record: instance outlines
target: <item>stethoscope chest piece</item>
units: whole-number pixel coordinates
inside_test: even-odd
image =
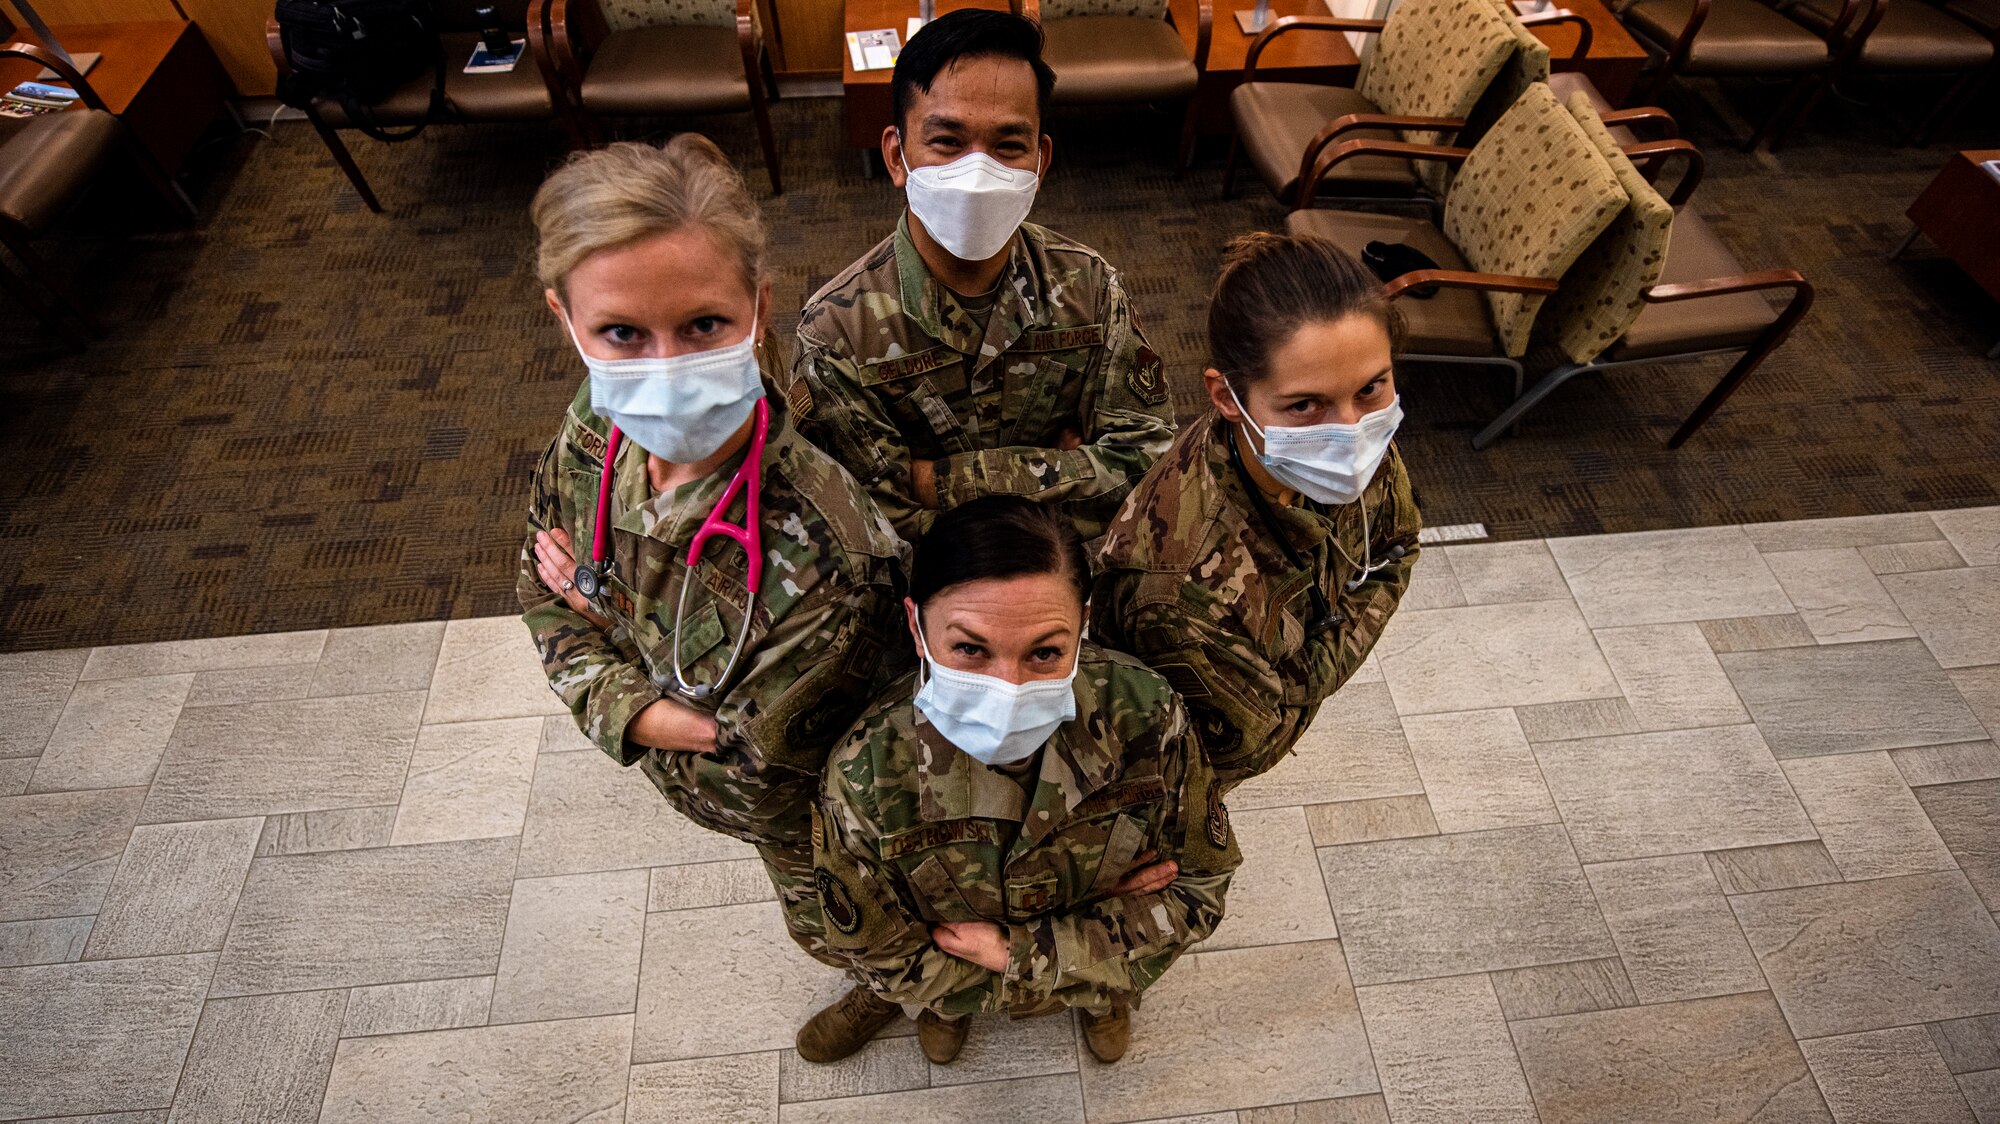
[[[606,572],[610,569],[610,562],[601,563],[587,562],[578,565],[574,571],[573,578],[577,591],[584,597],[594,603],[598,600],[605,587]]]

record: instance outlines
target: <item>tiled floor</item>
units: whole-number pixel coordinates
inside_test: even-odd
[[[788,1047],[799,1021],[843,989],[841,978],[793,950],[749,849],[685,823],[647,785],[582,743],[544,686],[518,622],[492,619],[0,657],[0,1117],[257,1122],[1060,1121],[1349,1122],[2000,1121],[2000,551],[2000,507],[1972,511],[1432,549],[1375,659],[1326,709],[1294,758],[1232,799],[1247,858],[1222,928],[1146,997],[1128,1058],[1109,1068],[1086,1059],[1068,1020],[981,1021],[956,1065],[927,1065],[906,1024],[841,1066],[803,1065]]]

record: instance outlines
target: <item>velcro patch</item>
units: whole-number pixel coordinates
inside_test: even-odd
[[[1072,818],[1085,819],[1110,811],[1137,804],[1158,802],[1165,797],[1165,783],[1157,773],[1122,781],[1094,794],[1078,805],[1071,814]]]
[[[1211,788],[1209,796],[1209,806],[1206,825],[1208,837],[1212,845],[1219,849],[1227,849],[1230,837],[1230,827],[1227,815],[1219,789]]]
[[[1009,352],[1030,352],[1068,350],[1102,346],[1105,340],[1105,332],[1101,323],[1083,326],[1028,332],[1024,333],[1008,348]]]
[[[984,820],[962,819],[922,824],[903,831],[884,836],[879,845],[884,861],[956,842],[976,842],[998,846],[998,833],[993,824]]]
[[[1127,374],[1128,386],[1141,401],[1150,405],[1159,405],[1166,402],[1168,394],[1160,357],[1148,347],[1142,345],[1138,350],[1133,364]]]
[[[885,360],[861,367],[858,373],[858,381],[863,385],[876,385],[921,375],[959,361],[960,353],[941,345],[924,351]]]
[[[815,868],[814,883],[821,901],[822,911],[828,922],[842,934],[851,935],[859,930],[861,923],[861,913],[844,885],[823,868]]]
[[[571,424],[569,436],[571,443],[579,452],[589,459],[598,461],[601,465],[608,440],[584,425]]]

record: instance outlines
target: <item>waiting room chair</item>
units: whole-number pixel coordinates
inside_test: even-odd
[[[0,261],[0,284],[70,345],[80,349],[86,340],[76,327],[95,333],[97,325],[70,287],[32,247],[33,240],[48,229],[109,165],[123,154],[176,214],[192,220],[193,209],[165,172],[107,106],[98,93],[68,61],[35,44],[16,42],[0,47],[0,57],[28,58],[47,68],[78,92],[81,105],[21,121],[0,147],[0,242],[20,265],[25,277]]]
[[[1614,9],[1622,23],[1650,50],[1659,54],[1650,83],[1639,92],[1637,100],[1651,103],[1674,77],[1790,77],[1790,89],[1743,146],[1748,152],[1768,139],[1775,150],[1807,102],[1814,98],[1835,57],[1831,47],[1855,21],[1864,0],[1836,0],[1839,12],[1826,32],[1813,31],[1784,17],[1760,0],[1630,0]]]
[[[1043,57],[1058,77],[1050,103],[1057,105],[1146,104],[1183,104],[1183,118],[1176,165],[1183,168],[1191,162],[1196,138],[1196,92],[1210,49],[1213,16],[1211,0],[1198,0],[1195,50],[1190,57],[1166,0],[1010,0],[1013,12],[1041,22],[1045,38]]]
[[[1983,30],[1924,0],[1862,0],[1865,9],[1858,18],[1842,23],[1846,5],[1839,0],[1787,0],[1776,5],[1781,13],[1837,44],[1838,55],[1833,66],[1799,115],[1802,120],[1833,84],[1856,74],[1891,76],[1929,74],[1956,76],[1911,134],[1916,144],[1926,144],[1932,131],[1994,59],[1995,47],[1991,29]]]
[[[773,194],[782,192],[780,160],[767,103],[774,92],[754,0],[532,0],[529,19],[545,11],[549,37],[546,49],[536,51],[593,142],[603,139],[602,118],[657,117],[747,112],[753,116]]]
[[[437,75],[429,68],[369,107],[378,125],[395,128],[425,124],[465,124],[559,120],[576,143],[582,138],[540,68],[529,55],[543,30],[526,15],[528,0],[436,0],[435,11],[443,53],[443,110],[433,117],[432,97]],[[356,128],[338,99],[319,97],[303,110],[317,133],[370,211],[380,213],[383,208],[337,130]],[[462,69],[480,40],[481,20],[475,9],[493,3],[503,27],[512,37],[528,39],[528,47],[510,72],[465,74]],[[289,60],[278,23],[273,17],[266,24],[266,43],[281,78],[290,72]]]
[[[1536,331],[1570,360],[1550,370],[1472,439],[1474,448],[1483,448],[1566,382],[1579,375],[1632,366],[1648,367],[1721,354],[1741,353],[1668,442],[1670,449],[1680,447],[1787,337],[1812,304],[1814,290],[1798,272],[1783,268],[1748,273],[1691,208],[1679,207],[1700,180],[1701,164],[1695,159],[1672,199],[1662,197],[1627,157],[1640,149],[1622,144],[1600,120],[1584,93],[1572,93],[1567,108],[1616,173],[1629,202],[1597,239],[1575,260],[1541,310]],[[1783,308],[1774,312],[1761,293],[1786,289],[1792,294]]]

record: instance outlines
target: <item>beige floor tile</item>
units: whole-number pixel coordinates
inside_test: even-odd
[[[454,620],[447,625],[429,690],[429,702],[423,721],[428,724],[546,715],[568,715],[568,708],[550,688],[526,627],[515,617]]]
[[[93,680],[312,663],[318,659],[327,638],[327,630],[312,630],[93,648],[79,678],[85,681]]]
[[[311,665],[285,665],[275,667],[220,670],[194,673],[184,706],[192,707],[232,705],[261,702],[289,701],[306,697],[309,692],[313,669]]]
[[[1234,813],[1230,818],[1245,860],[1229,884],[1226,917],[1201,948],[1208,950],[1329,939],[1338,935],[1325,892],[1303,808],[1276,808]]]
[[[1082,1071],[1084,1095],[1092,1122],[1138,1121],[1154,1117],[1326,1099],[1378,1091],[1375,1068],[1339,943],[1330,941],[1199,953],[1183,957],[1146,994],[1143,1006],[1134,1012],[1130,1052],[1118,1064],[1106,1066],[1085,1058]]]
[[[1442,548],[1443,555],[1449,558],[1466,603],[1475,605],[1530,601],[1571,599],[1570,591],[1545,543],[1539,540],[1526,540],[1517,542],[1455,545]]]
[[[1710,645],[1696,624],[1682,623],[1595,630],[1596,639],[1621,687],[1641,732],[1739,724],[1750,720]]]
[[[342,1036],[348,1038],[468,1027],[485,1025],[493,996],[494,976],[477,976],[350,988]]]
[[[1799,1044],[1837,1124],[1974,1124],[1972,1114],[1924,1027],[1911,1026],[1807,1040]]]
[[[73,962],[81,958],[94,918],[83,916],[0,923],[0,968]]]
[[[624,1124],[777,1124],[781,1065],[778,1051],[631,1066]],[[885,1118],[873,1124],[887,1124]]]
[[[1966,566],[1965,560],[1947,540],[1919,543],[1874,545],[1859,548],[1859,554],[1871,571],[1877,575],[1959,568]]]
[[[41,753],[64,708],[68,694],[76,682],[88,655],[87,649],[61,651],[0,653],[0,758],[33,757]]]
[[[94,960],[220,950],[262,827],[261,819],[246,818],[136,827],[92,931],[85,958]]]
[[[661,911],[776,901],[776,892],[761,859],[753,858],[653,868],[650,873],[648,911]]]
[[[1961,873],[1953,871],[1733,896],[1729,901],[1795,1034],[1801,1039],[2000,1012],[2000,932]]]
[[[1952,682],[1988,732],[1990,737],[2000,741],[2000,712],[2000,665],[1951,670],[1947,673]]]
[[[310,681],[310,694],[321,697],[421,690],[428,688],[446,628],[445,621],[426,622],[334,630],[330,633]]]
[[[1770,994],[1759,992],[1513,1023],[1510,1027],[1543,1124],[1707,1124],[1714,1121],[1799,1122],[1832,1120]]]
[[[1888,753],[1908,785],[1914,787],[2000,778],[2000,747],[1990,740],[1957,744],[1894,749]]]
[[[543,717],[543,732],[540,747],[541,752],[599,751],[597,746],[584,736],[571,715],[566,713],[561,715],[551,715]]]
[[[1591,628],[1792,613],[1794,609],[1749,538],[1740,529],[1718,527],[1549,540],[1548,546]]]
[[[635,1062],[664,1061],[792,1047],[796,1032],[810,1016],[845,993],[850,983],[838,972],[809,958],[786,934],[776,902],[647,914],[633,1056]]]
[[[1939,664],[1948,669],[2000,663],[2000,564],[1972,568],[1892,575],[1880,579]]]
[[[1656,1003],[1765,989],[1765,982],[1719,886],[1702,855],[1677,855],[1586,866],[1585,871],[1615,940],[1638,1002]]]
[[[319,1117],[322,1096],[341,1030],[347,993],[337,990],[213,1000],[204,1008],[174,1104],[170,1123],[259,1124],[313,1124]]]
[[[18,796],[0,799],[0,922],[95,914],[110,885],[145,795],[145,789],[134,788]]]
[[[1872,570],[1854,548],[1845,547],[1770,553],[1763,556],[1817,641],[1824,644],[1906,638],[1916,635]]]
[[[489,1021],[494,1024],[630,1012],[635,1008],[647,890],[647,871],[627,870],[515,881]]]
[[[854,1054],[831,1063],[818,1064],[802,1060],[795,1050],[779,1050],[778,1102],[785,1103],[879,1094],[930,1087],[931,1064],[924,1058],[915,1035],[876,1038]],[[942,1071],[971,1069],[963,1055],[954,1067],[941,1067]],[[986,1019],[968,1037],[967,1050],[985,1027]],[[1074,1046],[1071,1042],[1069,1070],[1074,1070]],[[703,1064],[699,1062],[658,1063],[664,1065]],[[738,1056],[763,1057],[768,1055],[755,1054]]]
[[[170,1111],[163,1108],[154,1110],[39,1118],[32,1124],[166,1124]]]
[[[1398,606],[1399,610],[1413,610],[1458,607],[1467,604],[1448,559],[1442,552],[1425,551],[1420,554],[1413,570],[1409,587]]]
[[[983,1083],[947,1089],[929,1089],[833,1100],[781,1105],[778,1116],[780,1124],[884,1124],[889,1121],[922,1121],[926,1124],[987,1124],[1008,1119],[1059,1124],[1084,1121],[1083,1104],[1075,1075],[1059,1075]]]
[[[1925,813],[1989,910],[2000,910],[2000,780],[1981,781],[1926,787],[1915,794]]]
[[[1562,827],[1549,825],[1322,848],[1319,855],[1355,982],[1369,984],[1604,957],[1616,952]]]
[[[257,848],[257,857],[266,857],[387,846],[398,810],[395,804],[281,814],[266,817],[264,829]]]
[[[1588,862],[1749,846],[1814,838],[1815,832],[1755,726],[1733,726],[1550,743],[1535,747],[1542,770],[1573,837],[1578,855]]]
[[[599,870],[650,867],[754,857],[750,845],[698,826],[675,810],[637,767],[622,768],[603,754],[550,754],[538,762],[522,837],[519,878]]]
[[[1390,1124],[1386,1103],[1378,1093],[1359,1096],[1298,1104],[1243,1109],[1234,1115],[1239,1124]]]
[[[2000,1069],[1958,1075],[1957,1081],[1973,1112],[1978,1124],[2000,1124]]]
[[[935,1088],[996,1079],[1027,1077],[1077,1072],[1081,1049],[1073,1015],[1065,1012],[1040,1018],[1017,1020],[1002,1015],[978,1016],[958,1059],[947,1065],[929,1065],[929,1084]],[[916,1042],[914,1035],[901,1041]]]
[[[417,731],[424,695],[411,693],[203,708],[184,712],[157,772],[143,817],[150,822],[258,815],[397,803]]]
[[[1159,1118],[1142,1124],[1241,1124],[1239,1114],[1234,1112],[1218,1112],[1184,1116]],[[1323,1104],[1328,1102],[1316,1102]]]
[[[1439,831],[1454,832],[1560,822],[1534,755],[1512,710],[1501,709],[1410,716],[1403,720],[1405,734]]]
[[[1639,732],[1639,722],[1628,701],[1622,697],[1543,704],[1513,708],[1524,735],[1531,742],[1566,740]]]
[[[1483,1124],[1534,1124],[1537,1118],[1496,994],[1484,974],[1362,987],[1358,992],[1390,1117],[1399,1124],[1443,1124],[1454,1121],[1479,1121]]]
[[[459,839],[516,836],[523,828],[541,734],[541,722],[535,717],[421,727],[409,764],[390,843],[398,845]]]
[[[192,682],[192,675],[172,675],[80,684],[73,690],[29,783],[32,792],[125,787],[148,784],[154,776]]]
[[[1376,648],[1398,713],[1404,715],[1522,705],[1616,696],[1620,691],[1576,607],[1565,600],[1398,613]]]
[[[1820,840],[1709,852],[1707,856],[1711,871],[1725,894],[1748,893],[1843,881],[1842,876]]]
[[[9,1119],[69,1114],[163,1108],[171,1103],[216,958],[210,953],[155,958],[0,969],[0,1074],[0,1118]]]
[[[2000,1068],[2000,1014],[1930,1023],[1928,1031],[1948,1071],[1955,1074]]]
[[[1421,784],[1411,758],[1387,687],[1381,684],[1349,684],[1325,702],[1311,727],[1299,739],[1292,753],[1263,775],[1248,780],[1230,792],[1228,802],[1231,812],[1421,793]]]
[[[483,1124],[535,1124],[558,1120],[573,1124],[617,1124],[624,1120],[631,1021],[629,1015],[342,1040],[327,1085],[321,1124],[378,1124],[383,1121],[477,1121]]]
[[[39,761],[35,758],[0,758],[0,797],[17,796],[26,792],[33,772]]]
[[[1930,514],[1919,512],[1789,521],[1745,525],[1743,529],[1753,544],[1766,553],[1825,548],[1854,547],[1890,543],[1910,543],[1936,540],[1942,536]]]
[[[255,859],[226,942],[211,994],[221,996],[401,982],[493,973],[498,961],[510,889],[515,847],[513,840],[480,840]]]
[[[1498,971],[1490,974],[1502,1010],[1509,1020],[1543,1017],[1633,1005],[1639,1002],[1621,960],[1616,957]]]
[[[1791,759],[1782,765],[1830,855],[1848,881],[1950,869],[1954,859],[1886,752]]]
[[[1314,805],[1304,810],[1315,847],[1437,834],[1438,830],[1426,798],[1422,794]]]
[[[1789,647],[1811,646],[1818,643],[1801,616],[1796,613],[1787,614],[1706,620],[1696,622],[1715,652],[1757,651]]]
[[[1721,655],[1719,659],[1776,756],[1785,758],[1977,740],[1986,734],[1951,683],[1918,641],[1899,640]]]
[[[1988,507],[1932,512],[1930,517],[1969,565],[1976,566],[2000,565],[2000,505]]]

